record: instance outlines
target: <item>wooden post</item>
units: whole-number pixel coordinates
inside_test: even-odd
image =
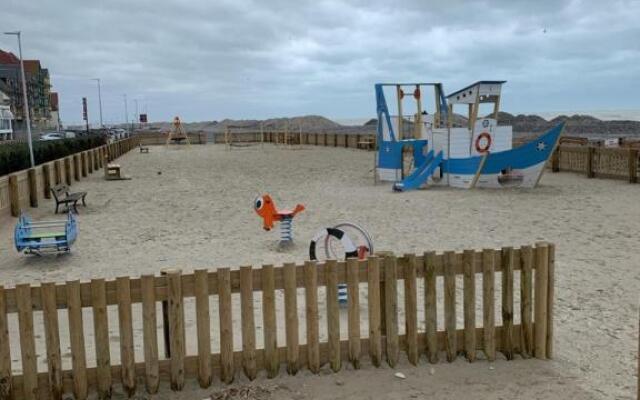
[[[484,249],[482,255],[483,277],[483,325],[484,351],[488,361],[495,361],[496,344],[495,343],[495,326],[494,295],[495,267],[495,253],[493,249]]]
[[[81,169],[81,173],[82,177],[86,177],[88,173],[86,172],[88,171],[87,167],[87,153],[88,152],[84,151],[80,154]]]
[[[74,154],[73,157],[73,162],[74,178],[76,181],[80,181],[80,159],[78,154]]]
[[[436,275],[435,271],[436,267],[436,255],[433,251],[424,253],[425,279],[425,317],[426,339],[428,358],[430,363],[437,363],[438,359],[437,330]]]
[[[628,157],[629,171],[629,183],[638,183],[638,159],[639,151],[636,149],[630,149]]]
[[[417,332],[418,327],[417,314],[417,294],[416,281],[417,277],[416,264],[416,258],[414,254],[406,254],[405,257],[407,260],[404,276],[405,318],[407,355],[410,363],[417,366],[419,356]]]
[[[184,363],[185,351],[184,307],[183,303],[181,271],[176,269],[166,271],[167,292],[168,296],[169,326],[171,355],[170,362],[170,385],[172,390],[177,391],[182,390],[184,383],[185,367]]]
[[[380,306],[380,274],[379,259],[375,256],[370,256],[368,260],[367,270],[368,274],[368,299],[369,321],[369,347],[371,360],[374,366],[379,367],[381,362],[382,355],[381,338],[381,330],[380,323],[381,319]]]
[[[317,266],[315,261],[306,261],[304,265],[305,295],[306,317],[307,345],[307,357],[309,370],[314,373],[318,373],[320,368],[319,332],[318,315],[318,309]]]
[[[197,338],[198,356],[198,380],[201,388],[206,388],[210,386],[212,382],[211,345],[211,334],[210,323],[209,300],[208,272],[202,269],[194,270],[194,284],[196,315]]]
[[[159,381],[158,349],[157,330],[157,319],[155,293],[155,277],[152,275],[142,275],[140,279],[141,281],[141,295],[143,323],[143,340],[144,352],[146,389],[148,393],[153,394],[158,391]]]
[[[231,276],[229,268],[220,268],[217,270],[218,280],[219,307],[220,333],[220,351],[221,373],[221,380],[226,383],[232,383],[234,379],[234,370],[235,372],[233,353],[233,330],[232,325],[233,321],[232,312],[231,281]]]
[[[513,279],[514,257],[515,255],[513,247],[503,247],[501,253],[501,259],[502,271],[501,275],[502,279],[502,323],[503,327],[502,336],[502,350],[507,360],[513,360],[513,354],[513,290],[514,288]]]
[[[465,356],[469,362],[475,361],[476,355],[476,325],[475,278],[475,251],[471,250],[465,250],[463,254],[464,286],[464,296],[463,300],[464,306],[464,342]]]
[[[590,178],[594,178],[595,174],[593,166],[595,153],[595,147],[590,146],[588,147],[587,156],[587,177]]]
[[[36,171],[33,167],[28,170],[28,180],[29,188],[30,206],[32,207],[38,207],[38,197],[37,186]]]
[[[54,163],[54,180],[56,186],[62,182],[62,172],[61,168],[60,160],[55,160]]]
[[[548,310],[547,306],[548,286],[548,265],[549,257],[548,246],[545,242],[536,245],[535,253],[536,257],[535,284],[535,290],[534,297],[535,301],[534,314],[534,356],[539,359],[546,359],[547,327],[547,316]]]
[[[254,380],[257,374],[256,357],[255,352],[256,348],[255,327],[253,304],[253,275],[251,266],[244,266],[240,268],[240,284],[241,304],[242,342],[243,360],[242,364],[245,375],[251,380]]]
[[[522,246],[520,250],[521,280],[521,331],[520,336],[521,340],[520,344],[521,354],[524,358],[530,357],[533,353],[532,311],[532,301],[533,297],[532,292],[532,275],[533,255],[531,246]]]
[[[31,288],[29,284],[19,284],[15,286],[16,302],[18,313],[19,336],[21,355],[23,386],[23,396],[19,398],[29,400],[38,398],[37,360],[35,350],[35,338],[34,333]]]
[[[135,378],[135,362],[134,355],[133,330],[131,304],[131,290],[129,277],[116,277],[116,289],[117,295],[120,343],[121,379],[124,391],[127,393],[128,397],[132,397],[135,392],[136,383]]]
[[[325,271],[327,306],[328,341],[329,357],[331,368],[334,372],[340,371],[341,367],[340,329],[340,313],[338,301],[338,277],[336,260],[327,260],[325,264]]]
[[[10,209],[12,217],[19,217],[21,210],[19,199],[18,179],[16,175],[9,175],[8,180],[8,185],[10,204]]]
[[[299,345],[297,305],[296,272],[296,266],[292,263],[285,263],[283,267],[285,303],[285,323],[287,351],[287,370],[289,374],[294,375],[298,372]]]
[[[68,186],[72,186],[71,166],[71,160],[69,157],[65,157],[64,160],[65,177],[65,181]]]
[[[110,339],[107,308],[106,291],[105,279],[93,279],[90,284],[91,290],[91,298],[93,313],[94,334],[96,354],[96,379],[99,398],[104,399],[110,398],[112,393],[112,381],[110,357]]]
[[[273,378],[277,376],[279,371],[279,360],[277,346],[277,328],[275,302],[275,282],[273,265],[264,265],[262,268],[262,301],[264,341],[265,367],[269,378]]]
[[[561,171],[560,170],[560,155],[561,147],[559,144],[555,149],[552,155],[552,172],[556,173]]]
[[[42,283],[41,288],[42,308],[45,332],[46,352],[48,370],[49,392],[52,399],[61,400],[63,395],[62,372],[62,365],[60,347],[58,315],[56,297],[56,289],[54,283]]]
[[[458,258],[454,251],[447,251],[444,255],[444,309],[446,341],[447,361],[450,362],[454,361],[457,355],[456,310],[456,269],[458,262]]]
[[[51,182],[50,165],[48,164],[43,164],[42,166],[43,188],[43,194],[45,199],[50,199],[51,197],[50,188],[51,190]]]
[[[361,351],[360,334],[360,318],[359,295],[359,273],[358,260],[355,258],[348,258],[346,262],[347,281],[348,295],[347,299],[348,307],[348,327],[349,349],[349,359],[355,369],[360,369],[360,355]]]
[[[8,329],[7,303],[6,294],[4,287],[0,285],[0,400],[10,400],[14,398],[12,386],[11,356]]]
[[[554,334],[554,308],[555,286],[555,244],[549,244],[548,247],[549,258],[548,265],[548,284],[547,321],[546,356],[549,360],[553,358],[554,348],[553,338]]]
[[[88,150],[86,153],[87,162],[87,166],[88,172],[89,174],[93,173],[94,165],[94,151],[92,150]]]
[[[79,400],[87,399],[88,391],[85,344],[83,330],[83,322],[81,298],[80,287],[80,281],[66,281],[67,309],[68,313],[69,335],[72,360],[72,365],[74,389],[75,398]]]
[[[385,268],[385,300],[386,304],[385,307],[387,354],[387,363],[393,368],[397,363],[399,355],[398,321],[397,304],[397,259],[393,256],[385,256],[384,262]]]

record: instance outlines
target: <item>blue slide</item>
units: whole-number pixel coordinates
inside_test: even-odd
[[[393,190],[397,192],[417,189],[432,176],[435,170],[439,167],[443,160],[443,153],[441,150],[436,157],[433,156],[433,149],[427,155],[424,163],[417,167],[415,171],[403,180],[399,182],[394,183]]]

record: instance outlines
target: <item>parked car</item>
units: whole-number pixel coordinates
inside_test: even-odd
[[[40,139],[41,141],[45,141],[60,140],[65,138],[66,136],[64,132],[47,132],[42,134],[41,133]]]

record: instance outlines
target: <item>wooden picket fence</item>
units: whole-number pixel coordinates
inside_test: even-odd
[[[0,177],[0,217],[9,215],[15,217],[19,216],[21,210],[25,210],[31,207],[38,207],[40,200],[51,198],[50,187],[60,183],[64,183],[70,186],[91,174],[95,170],[102,169],[105,155],[110,162],[137,146],[137,138],[128,138],[122,140],[70,155],[66,157],[38,165],[36,167],[20,171]]]
[[[632,183],[637,183],[640,164],[640,150],[633,148],[610,148],[591,146],[560,145],[552,155],[551,166],[553,172],[559,172],[563,171],[584,173],[587,177],[592,178],[625,179]]]
[[[553,320],[555,249],[553,244],[539,243],[534,246],[444,253],[427,252],[422,255],[371,257],[366,260],[287,263],[280,267],[199,270],[186,274],[170,269],[162,276],[144,275],[139,278],[119,277],[114,280],[94,279],[89,282],[69,281],[63,284],[45,283],[38,286],[20,284],[13,288],[0,288],[0,399],[61,399],[64,394],[72,392],[76,399],[84,399],[93,391],[103,398],[120,388],[130,396],[137,391],[137,381],[144,381],[146,392],[155,393],[161,382],[168,382],[172,390],[182,390],[186,378],[197,378],[202,387],[211,386],[214,377],[228,384],[241,369],[250,380],[264,369],[269,378],[277,377],[283,363],[290,375],[305,367],[316,374],[326,363],[336,373],[346,361],[358,369],[366,358],[376,367],[385,361],[393,368],[398,362],[401,352],[405,352],[410,363],[417,364],[424,358],[434,364],[444,353],[447,361],[452,362],[462,353],[470,362],[482,355],[492,362],[500,351],[508,361],[516,356],[545,359],[553,357]],[[116,307],[119,339],[119,362],[110,348],[108,306]],[[337,289],[339,283],[347,284],[348,290],[346,340],[341,340],[341,323]],[[197,352],[189,355],[186,344],[186,328],[194,319],[196,326]],[[21,373],[12,375],[11,347],[20,344]],[[134,325],[142,327],[143,356],[134,352]],[[70,344],[71,369],[62,369],[61,342]],[[163,304],[164,335],[159,335],[157,309]],[[159,336],[164,339],[168,357],[163,360],[159,354]],[[327,341],[320,341],[320,320],[326,321]],[[278,326],[285,327],[286,343],[277,343]],[[299,315],[303,315],[306,340],[301,344]],[[38,354],[35,340],[45,337],[45,350]],[[93,330],[83,324],[83,314],[92,316]],[[219,352],[212,351],[213,333],[219,337]],[[212,303],[217,310],[219,321],[211,325]],[[38,370],[37,359],[46,357],[46,370]],[[284,312],[277,312],[276,300],[283,297]],[[476,310],[481,310],[483,325],[476,326]],[[501,326],[496,321],[496,306],[501,306]],[[9,325],[16,315],[18,327],[10,331]],[[95,352],[88,353],[86,343],[95,343]],[[256,312],[263,317],[258,330],[255,318]],[[233,332],[234,321],[240,321],[240,332]],[[399,324],[399,314],[404,316],[404,334]],[[263,336],[262,346],[257,345],[256,332]],[[418,290],[424,295],[424,303],[418,304]],[[59,320],[59,312],[67,313],[67,321]],[[476,295],[476,279],[483,289]],[[442,322],[438,323],[439,310],[444,310]],[[96,367],[89,367],[88,360],[94,358]],[[514,309],[514,298],[519,301],[519,310]],[[366,293],[367,301],[361,301],[362,293]]]

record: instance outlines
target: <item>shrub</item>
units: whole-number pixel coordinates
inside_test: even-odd
[[[33,150],[35,163],[37,165],[68,156],[75,153],[91,149],[106,144],[106,137],[99,135],[91,135],[70,139],[66,139],[50,141],[33,141]],[[0,176],[30,168],[30,163],[29,152],[27,143],[11,143],[9,144],[0,144]]]

